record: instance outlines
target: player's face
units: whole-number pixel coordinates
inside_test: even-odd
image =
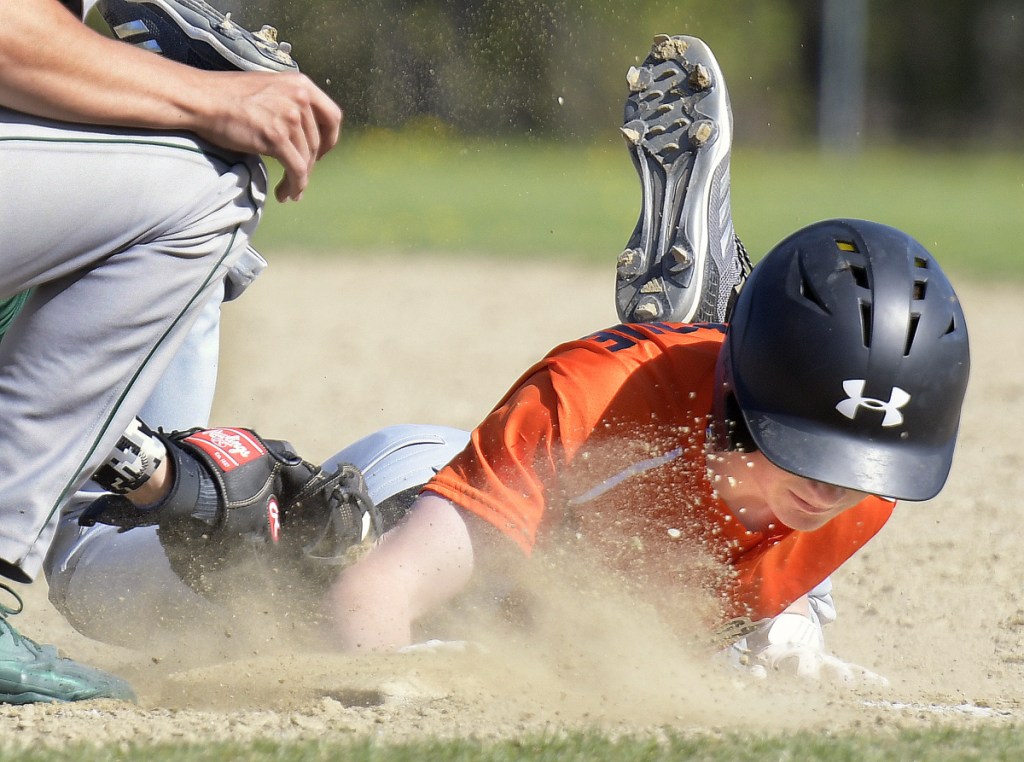
[[[732,453],[724,454],[723,471],[727,472],[729,487],[718,489],[721,495],[748,528],[762,530],[777,522],[797,531],[809,531],[819,528],[868,496],[861,492],[827,484],[793,474],[774,465],[760,452],[746,454]]]
[[[807,531],[816,529],[858,503],[866,497],[864,493],[809,479],[786,472],[771,463],[761,455],[761,469],[765,486],[771,496],[769,503],[772,512],[781,523],[794,530]]]

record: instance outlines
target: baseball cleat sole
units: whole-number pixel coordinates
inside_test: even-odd
[[[724,321],[730,295],[742,278],[731,217],[729,164],[732,136],[732,114],[722,71],[708,46],[695,37],[658,35],[641,67],[631,67],[626,77],[629,88],[622,131],[641,182],[642,201],[639,221],[617,263],[616,304],[620,319],[628,322],[671,321]]]
[[[258,32],[251,32],[202,0],[99,0],[97,8],[116,36],[126,42],[198,68],[215,70],[280,71],[298,71],[298,65],[290,56],[291,45],[278,41],[276,28],[264,25]]]

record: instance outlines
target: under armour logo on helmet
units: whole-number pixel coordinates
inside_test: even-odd
[[[836,409],[850,420],[854,419],[859,408],[863,407],[878,411],[884,411],[884,415],[881,425],[885,427],[897,426],[903,423],[904,418],[900,409],[908,403],[912,396],[900,387],[893,387],[888,401],[862,396],[866,383],[865,379],[850,379],[843,382],[843,386],[848,398],[841,401],[836,405]]]

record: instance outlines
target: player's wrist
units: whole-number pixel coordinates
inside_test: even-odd
[[[236,72],[214,72],[199,70],[171,61],[159,60],[170,67],[169,71],[178,85],[165,94],[166,115],[171,123],[159,126],[191,132],[216,145],[233,148],[225,139],[233,122],[237,120],[236,105],[232,96],[234,85],[230,79],[241,75]]]
[[[126,493],[125,497],[137,506],[147,506],[156,504],[165,498],[174,482],[175,472],[172,459],[168,458],[161,462],[153,474],[146,482],[136,489]]]

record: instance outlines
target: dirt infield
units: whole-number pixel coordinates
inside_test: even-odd
[[[84,741],[357,737],[365,734],[394,739],[423,735],[497,737],[556,727],[598,725],[616,730],[838,728],[941,722],[963,724],[1020,722],[1024,655],[1024,602],[1019,595],[1024,568],[1018,537],[1024,456],[1016,453],[1024,410],[1024,348],[1014,332],[1024,325],[1024,298],[1019,287],[959,284],[973,345],[973,370],[957,460],[944,494],[926,505],[903,504],[881,535],[834,577],[840,620],[826,632],[837,654],[889,676],[889,690],[749,684],[719,667],[696,660],[649,624],[610,609],[567,607],[534,642],[479,651],[352,658],[313,650],[288,637],[288,622],[267,626],[262,640],[251,637],[274,607],[257,603],[237,629],[192,634],[179,653],[155,652],[145,643],[135,652],[93,643],[74,632],[46,602],[44,584],[29,587],[27,613],[16,622],[25,633],[131,678],[140,691],[139,707],[106,702],[59,706],[0,707],[0,733],[8,744]],[[222,382],[214,422],[246,425],[293,442],[308,459],[324,459],[343,445],[384,425],[413,421],[471,427],[526,366],[554,344],[615,322],[611,268],[419,258],[378,258],[368,262],[281,257],[242,300],[227,307]],[[235,658],[194,664],[182,656],[201,643],[214,643]]]

